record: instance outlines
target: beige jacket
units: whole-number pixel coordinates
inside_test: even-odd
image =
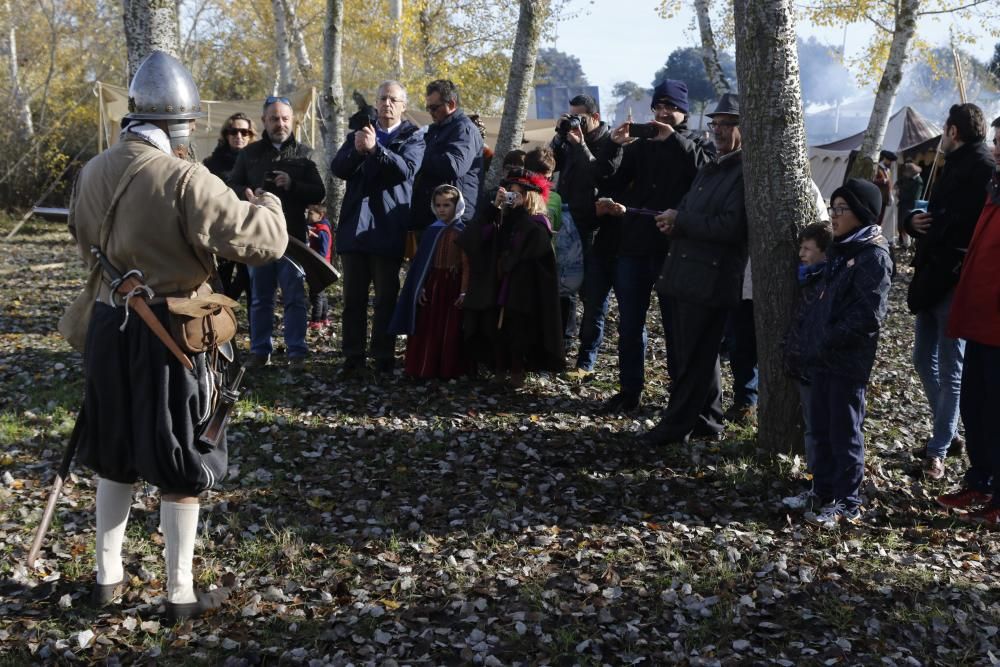
[[[69,214],[69,227],[80,248],[85,263],[91,268],[96,261],[90,251],[91,245],[99,245],[100,227],[120,179],[130,163],[147,156],[151,158],[128,186],[117,205],[105,254],[120,271],[140,269],[156,295],[176,294],[195,289],[207,280],[212,270],[214,255],[256,266],[275,261],[283,255],[288,242],[285,223],[279,200],[269,194],[261,206],[241,201],[229,187],[200,164],[192,164],[165,153],[141,140],[128,138],[88,162],[77,181]]]

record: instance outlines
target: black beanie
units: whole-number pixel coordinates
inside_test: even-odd
[[[881,211],[882,203],[882,194],[875,184],[867,180],[856,178],[851,178],[843,185],[832,193],[830,200],[832,206],[837,197],[844,199],[848,206],[863,226],[875,224]]]

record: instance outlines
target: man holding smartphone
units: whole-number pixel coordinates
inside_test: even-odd
[[[598,212],[621,218],[620,237],[612,281],[619,307],[619,367],[620,391],[601,406],[604,413],[633,412],[639,408],[644,384],[644,363],[647,341],[645,323],[653,287],[669,247],[668,238],[658,231],[652,211],[660,212],[677,207],[689,188],[699,168],[714,156],[714,147],[686,127],[689,109],[687,87],[684,81],[666,79],[655,87],[651,104],[655,120],[648,124],[623,123],[611,133],[616,158],[621,164],[608,183],[615,198],[598,201]],[[675,374],[668,299],[662,294],[659,301],[667,348],[668,371]]]

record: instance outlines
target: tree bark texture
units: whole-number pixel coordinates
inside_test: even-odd
[[[775,453],[802,449],[801,416],[797,387],[782,369],[782,342],[798,297],[796,276],[798,228],[819,218],[811,188],[804,125],[792,0],[736,0],[734,4],[736,32],[736,59],[741,92],[741,129],[744,153],[744,178],[754,290],[754,303],[760,385],[758,441],[762,447]]]
[[[495,150],[498,159],[493,159],[486,181],[487,190],[498,186],[502,172],[502,157],[512,150],[520,147],[522,142],[524,122],[534,75],[543,21],[548,0],[520,0],[520,9],[502,115]]]
[[[886,66],[879,84],[869,122],[856,158],[848,176],[868,179],[873,178],[897,92],[903,76],[903,70],[908,54],[908,50],[914,36],[921,0],[898,0],[892,40]]]
[[[344,138],[344,100],[342,80],[342,53],[344,10],[344,0],[327,0],[326,23],[324,33],[324,51],[323,92],[321,100],[321,128],[327,164],[335,155]],[[336,178],[326,169],[327,215],[333,226],[337,224],[345,190],[345,182]]]
[[[280,95],[288,95],[295,89],[294,77],[292,69],[287,20],[283,0],[272,0],[272,8],[274,19],[274,33],[276,68],[276,86],[273,94]]]
[[[10,0],[5,0],[5,11],[8,23],[7,46],[6,50],[9,61],[9,74],[12,103],[14,112],[17,136],[23,140],[30,140],[34,135],[34,131],[30,105],[26,94],[21,84],[18,62],[17,41],[17,29],[15,17]]]
[[[710,12],[710,0],[694,0],[701,41],[702,58],[707,76],[717,96],[720,97],[731,90],[730,84],[726,78],[721,66],[718,55],[718,50],[711,23]]]
[[[163,51],[175,57],[179,57],[179,38],[177,18],[177,9],[174,0],[122,0],[124,29],[128,56],[128,85],[140,63],[150,52],[158,50]]]
[[[287,27],[291,38],[290,42],[294,49],[296,61],[298,65],[300,78],[304,84],[312,80],[312,63],[305,40],[301,22],[297,15],[294,5],[288,0],[281,0],[287,20]]]
[[[403,0],[389,0],[390,17],[393,27],[392,50],[393,56],[392,60],[394,69],[393,74],[393,78],[397,80],[401,80],[403,76],[403,70],[404,64],[402,43],[403,45]]]

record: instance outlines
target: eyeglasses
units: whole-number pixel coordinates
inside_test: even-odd
[[[280,102],[288,106],[292,106],[290,101],[287,97],[281,96],[270,96],[265,99],[264,106],[265,108],[277,102]]]
[[[378,101],[382,103],[388,103],[392,105],[396,105],[404,103],[406,101],[403,99],[385,95],[378,98]]]
[[[827,210],[831,217],[839,217],[843,215],[851,210],[848,206],[838,206],[834,207],[829,207]]]
[[[737,122],[715,121],[711,121],[706,125],[713,130],[717,129],[737,127],[740,124]]]
[[[229,128],[225,130],[226,135],[233,136],[239,135],[245,137],[252,136],[253,132],[247,128]]]
[[[428,104],[425,108],[428,113],[434,113],[446,105],[443,103],[438,103],[436,104]]]

